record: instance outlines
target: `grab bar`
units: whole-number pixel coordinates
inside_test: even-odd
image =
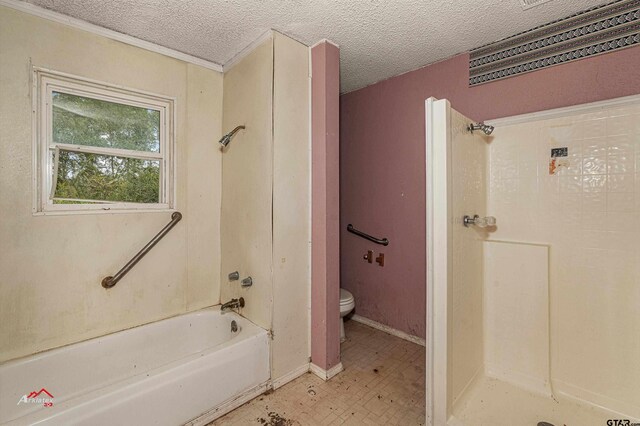
[[[389,244],[389,240],[387,238],[379,239],[358,230],[354,228],[352,224],[348,224],[347,227],[347,231],[348,231],[363,238],[373,242],[377,244],[382,244],[380,245],[386,246]]]
[[[120,270],[113,276],[107,276],[102,280],[101,285],[106,289],[114,287],[120,279],[122,279],[145,255],[169,232],[182,218],[182,214],[179,212],[174,212],[171,217],[171,221],[146,245]]]

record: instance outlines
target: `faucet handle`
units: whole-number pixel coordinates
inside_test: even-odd
[[[228,277],[229,281],[235,281],[239,279],[239,273],[238,271],[234,271],[234,272],[228,274]]]
[[[241,281],[241,286],[244,287],[248,287],[252,286],[253,282],[252,281],[252,277],[250,276]]]

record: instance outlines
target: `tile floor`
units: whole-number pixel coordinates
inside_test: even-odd
[[[331,425],[391,425],[416,426],[425,424],[425,348],[353,321],[347,321],[345,325],[347,340],[341,347],[341,355],[344,371],[326,383],[309,372],[271,393],[262,395],[215,421],[207,426],[230,425],[298,426]]]

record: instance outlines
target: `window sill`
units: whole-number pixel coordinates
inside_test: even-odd
[[[136,209],[128,208],[98,209],[68,210],[56,210],[34,211],[31,215],[35,217],[42,216],[56,216],[79,215],[93,215],[116,214],[128,214],[151,213],[172,213],[177,211],[177,208],[162,207],[157,208],[140,208]]]

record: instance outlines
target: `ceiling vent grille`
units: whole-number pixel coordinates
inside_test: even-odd
[[[469,56],[469,85],[473,86],[569,62],[634,46],[640,46],[640,0],[617,0],[575,14],[475,49],[471,50]],[[531,0],[519,0],[523,3]]]
[[[526,10],[540,5],[548,2],[552,0],[520,0],[523,10]]]

